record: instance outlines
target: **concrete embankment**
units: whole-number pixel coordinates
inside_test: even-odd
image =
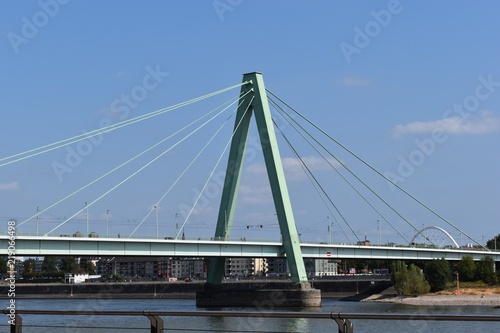
[[[112,283],[108,282],[98,283],[67,284],[55,283],[41,283],[37,284],[21,283],[16,283],[16,298],[195,298],[196,292],[203,289],[204,282],[200,281],[186,282],[177,282],[157,281],[155,282],[120,282]],[[335,281],[321,280],[313,282],[313,287],[321,290],[323,298],[341,298],[361,293],[366,290],[372,288],[374,284],[370,281]],[[284,281],[253,281],[244,281],[223,283],[223,287],[227,288],[252,289],[286,289],[290,284],[290,282]],[[6,285],[0,285],[0,298],[7,297],[9,287]]]
[[[196,291],[202,289],[203,283],[165,282],[161,282],[122,282],[90,283],[73,284],[53,283],[46,283],[28,284],[20,283],[16,284],[16,298],[145,298],[194,298]],[[7,295],[7,290],[4,286],[0,286],[0,295],[3,297]]]

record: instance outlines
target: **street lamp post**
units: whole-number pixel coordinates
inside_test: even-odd
[[[110,238],[109,237],[109,213],[110,211],[109,208],[106,212],[106,237]]]
[[[175,235],[177,238],[178,228],[178,223],[177,219],[178,217],[178,213],[176,213],[175,216]]]
[[[380,222],[381,221],[377,220],[378,237],[378,244],[380,247],[381,243],[381,235]]]
[[[331,244],[331,235],[330,224],[327,225],[328,239],[328,244]]]
[[[38,223],[39,217],[38,212],[39,214],[39,206],[37,206],[37,210],[36,223],[36,234],[38,237],[38,229],[39,231],[38,227],[39,225]]]
[[[156,239],[158,239],[158,206],[156,205],[154,206],[156,213]]]
[[[327,216],[328,230],[330,242],[329,240],[330,245],[331,244],[333,244],[333,222],[330,223],[329,216]]]
[[[86,235],[88,238],[89,234],[89,219],[88,208],[88,204],[89,203],[85,202],[86,210]]]

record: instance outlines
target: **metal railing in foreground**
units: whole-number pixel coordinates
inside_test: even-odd
[[[465,315],[461,314],[457,315],[441,314],[402,314],[372,313],[334,313],[308,312],[244,311],[152,311],[148,310],[140,311],[93,311],[49,310],[16,310],[14,315],[9,309],[3,309],[3,313],[11,318],[15,316],[15,325],[11,325],[10,330],[11,333],[22,333],[23,324],[21,314],[34,315],[69,316],[146,316],[150,321],[150,333],[160,333],[166,331],[165,325],[162,317],[242,317],[250,318],[254,317],[265,318],[293,318],[314,319],[333,320],[337,324],[339,333],[352,333],[354,328],[350,320],[401,320],[424,321],[465,321],[488,322],[500,322],[500,315]],[[101,326],[95,326],[95,328],[101,328]]]

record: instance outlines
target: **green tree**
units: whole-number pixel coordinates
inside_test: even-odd
[[[7,262],[4,257],[0,257],[0,276],[2,276],[8,272]]]
[[[95,275],[96,273],[96,268],[95,264],[91,261],[88,261],[86,265],[86,272],[90,275]]]
[[[407,291],[408,295],[416,295],[428,293],[430,289],[429,283],[427,282],[423,273],[422,269],[415,265],[411,264],[409,269],[408,276]]]
[[[424,272],[427,280],[430,286],[430,291],[434,292],[446,289],[447,285],[452,279],[452,274],[449,263],[443,258],[438,260],[433,260],[427,263],[425,266]]]
[[[59,265],[59,270],[63,273],[78,273],[80,272],[80,268],[76,262],[76,259],[72,257],[63,257]]]
[[[457,265],[457,271],[459,274],[460,280],[465,281],[473,281],[475,277],[476,273],[476,265],[472,257],[473,256],[464,256]]]
[[[391,278],[396,291],[400,295],[414,295],[423,294],[429,292],[430,287],[426,280],[421,268],[414,264],[411,264],[407,269],[406,263],[402,261],[397,261],[392,263],[391,268]]]
[[[494,249],[500,250],[500,234],[498,234],[498,235],[491,239],[487,241],[486,246],[487,248],[495,250]]]
[[[57,261],[55,257],[51,256],[45,256],[43,262],[42,261],[42,266],[41,268],[43,273],[52,274],[57,273],[58,269],[57,268]]]
[[[495,262],[491,256],[485,256],[478,262],[476,272],[476,278],[488,284],[493,285],[497,284],[498,280],[495,272],[494,267]]]
[[[391,266],[391,279],[395,289],[398,294],[401,295],[407,294],[408,290],[408,283],[409,275],[404,261],[394,261]]]
[[[113,274],[109,276],[109,280],[113,280],[119,282],[123,281],[123,275],[119,274]]]
[[[96,274],[96,267],[91,258],[87,257],[82,257],[81,256],[79,265],[81,273],[82,272],[85,272],[91,275],[92,275]]]
[[[369,270],[373,271],[375,269],[387,269],[390,267],[390,263],[388,261],[384,260],[368,260],[367,262],[367,266]]]
[[[23,263],[24,270],[23,275],[24,278],[30,278],[35,276],[36,270],[35,272],[36,268],[35,260],[33,259],[27,259],[29,260],[25,260]]]

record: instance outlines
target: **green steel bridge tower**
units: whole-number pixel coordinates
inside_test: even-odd
[[[286,255],[293,283],[304,289],[310,288],[307,278],[301,250],[299,237],[296,227],[278,146],[272,120],[262,73],[255,72],[243,75],[243,85],[241,89],[240,99],[235,122],[234,133],[231,144],[220,206],[215,234],[216,239],[228,240],[230,235],[241,175],[243,168],[244,159],[252,117],[255,116],[257,126],[274,203],[281,233],[283,245]],[[220,286],[224,271],[225,257],[212,258],[208,275],[208,286]],[[241,96],[246,96],[242,101]]]

